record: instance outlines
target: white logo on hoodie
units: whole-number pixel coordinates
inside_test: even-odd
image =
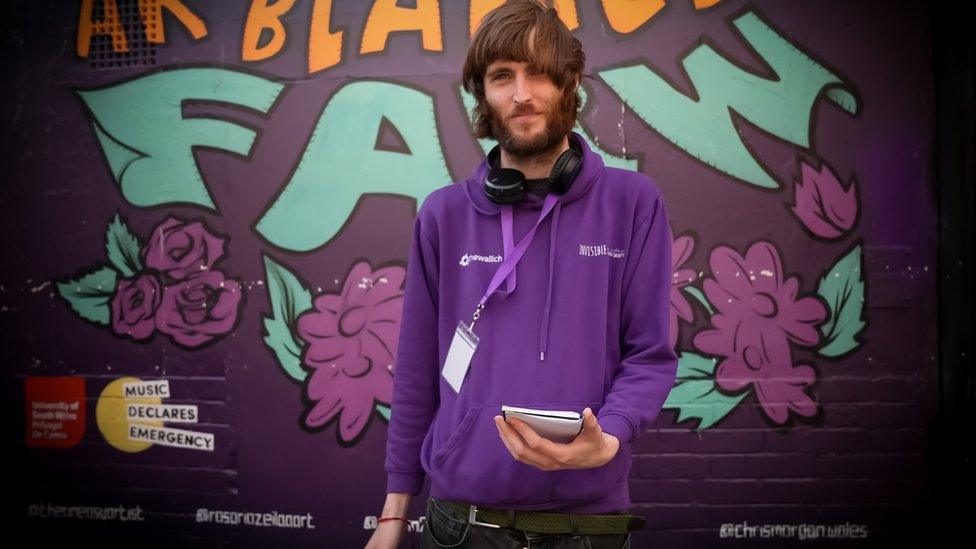
[[[590,245],[580,244],[579,249],[579,254],[582,256],[592,257],[603,256],[607,256],[618,259],[624,257],[625,253],[622,249],[611,248],[605,244],[599,245]]]
[[[489,263],[498,263],[502,261],[502,255],[482,255],[465,253],[459,260],[459,266],[468,266],[473,261],[479,261]]]

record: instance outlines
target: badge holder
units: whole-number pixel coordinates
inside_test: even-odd
[[[481,340],[474,332],[474,327],[482,312],[488,299],[500,286],[502,282],[512,273],[531,242],[539,226],[552,210],[557,202],[556,196],[550,194],[546,199],[536,223],[507,256],[494,275],[486,291],[474,311],[470,325],[466,325],[462,320],[458,322],[441,374],[455,392],[459,393],[474,354]],[[504,243],[512,242],[513,227],[511,205],[503,205],[501,220]],[[509,285],[509,293],[514,289],[514,276]]]

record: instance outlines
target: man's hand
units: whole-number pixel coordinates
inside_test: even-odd
[[[515,459],[546,471],[566,469],[579,469],[599,467],[611,461],[619,449],[619,440],[614,436],[602,431],[596,418],[588,406],[583,412],[583,429],[571,443],[567,444],[556,443],[537,434],[527,423],[513,417],[507,423],[500,414],[494,418],[501,439]]]

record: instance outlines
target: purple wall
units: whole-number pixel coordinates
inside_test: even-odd
[[[133,0],[117,0],[127,53],[95,24],[86,48],[78,40],[85,3],[48,0],[4,7],[7,84],[3,89],[5,233],[0,288],[9,439],[15,440],[16,509],[34,536],[56,531],[180,543],[352,547],[366,543],[385,498],[384,458],[396,330],[363,345],[365,333],[334,327],[341,343],[329,348],[298,328],[301,315],[323,314],[330,304],[403,292],[375,281],[402,276],[416,207],[430,191],[467,175],[490,145],[470,137],[458,77],[468,40],[469,2],[414,0],[400,8],[343,0],[297,3],[281,19],[285,34],[254,26],[259,46],[285,39],[275,56],[255,62],[241,58],[249,3],[184,1],[188,11],[141,18]],[[632,511],[647,516],[648,529],[634,534],[634,546],[724,546],[732,541],[795,544],[804,536],[857,538],[856,545],[882,546],[916,532],[928,499],[924,435],[936,409],[936,214],[932,173],[933,97],[927,13],[922,3],[762,1],[671,2],[628,18],[609,1],[558,3],[586,50],[585,106],[577,127],[611,164],[648,173],[665,193],[675,238],[671,333],[681,358],[678,382],[656,423],[635,443],[631,483]],[[341,35],[341,63],[309,71],[309,37],[313,10]],[[415,9],[441,15],[425,31],[394,31],[380,52],[360,53]],[[340,375],[321,373],[308,363],[314,348],[339,355]],[[412,504],[405,547],[419,543],[425,491]],[[198,510],[253,512],[274,525],[223,524],[231,515]],[[112,17],[111,3],[92,1],[91,20]],[[314,51],[328,59],[327,32],[320,26]],[[131,413],[169,414],[156,423],[130,418]],[[54,517],[96,511],[106,519]]]

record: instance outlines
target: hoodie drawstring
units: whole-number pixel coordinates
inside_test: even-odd
[[[561,206],[561,202],[557,202],[554,208],[549,241],[549,253],[548,274],[546,303],[544,308],[540,334],[540,360],[544,361],[547,348],[547,344],[549,327],[553,282],[553,272],[555,252],[555,244],[559,217]]]

